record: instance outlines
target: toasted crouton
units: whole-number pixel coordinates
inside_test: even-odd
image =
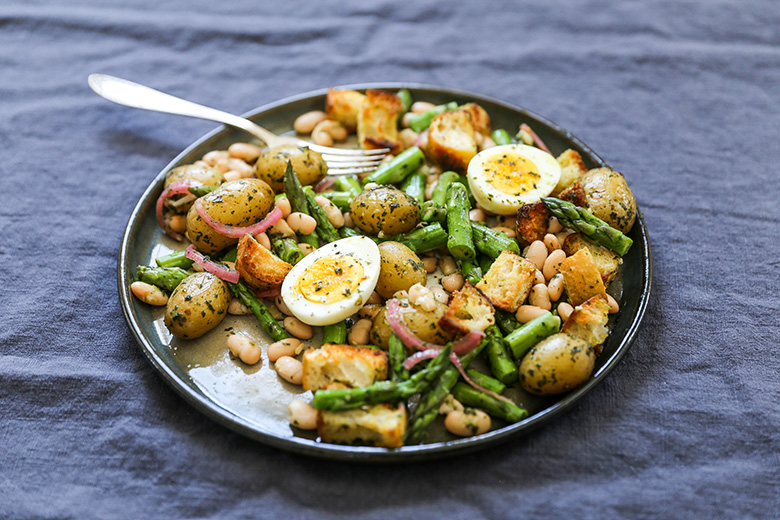
[[[323,442],[345,444],[362,444],[381,447],[394,448],[402,446],[407,424],[407,416],[405,407],[402,403],[396,406],[388,404],[380,404],[369,407],[337,412],[321,410],[318,417],[318,433]]]
[[[605,287],[602,280],[600,272],[589,249],[584,248],[563,260],[557,268],[564,278],[564,284],[568,293],[569,303],[576,306],[596,295],[602,295],[606,297]]]
[[[430,157],[444,169],[452,170],[465,175],[470,160],[476,155],[478,149],[475,137],[475,130],[469,113],[463,110],[446,111],[436,116],[429,127],[427,153]]]
[[[325,388],[334,383],[340,383],[353,388],[368,386],[379,380],[383,380],[387,378],[388,361],[386,352],[375,349],[345,345],[326,344],[319,349],[307,350],[303,356],[303,388],[307,390],[315,390]]]
[[[260,244],[250,235],[246,234],[239,240],[235,265],[241,276],[250,287],[261,290],[266,290],[280,287],[288,272],[293,268],[290,264],[281,260]]]
[[[363,101],[367,97],[363,94],[354,90],[337,90],[330,88],[326,97],[326,113],[328,119],[339,122],[348,132],[354,132],[357,126],[358,115],[361,109]]]
[[[487,298],[473,285],[467,281],[461,290],[454,292],[450,297],[447,310],[438,323],[442,329],[457,333],[465,334],[473,330],[484,330],[495,323],[495,310]]]
[[[562,191],[558,196],[561,200],[569,201],[570,202],[577,206],[587,208],[588,204],[587,197],[583,187],[579,181],[577,181]]]
[[[574,255],[578,251],[585,248],[589,250],[599,270],[604,285],[608,286],[611,281],[615,278],[618,268],[622,263],[622,259],[619,255],[608,249],[592,242],[586,239],[579,233],[575,233],[567,236],[562,247],[568,256]]]
[[[492,128],[490,117],[483,107],[475,103],[467,103],[459,108],[467,113],[471,121],[473,127],[475,131],[487,136],[490,135]]]
[[[580,305],[576,306],[574,310],[564,324],[562,328],[562,332],[574,335],[584,340],[590,345],[595,347],[605,341],[608,336],[609,332],[607,325],[608,319],[609,304],[605,296],[597,294]],[[596,355],[600,354],[601,349],[596,349]]]
[[[476,288],[480,290],[493,305],[510,312],[516,312],[518,308],[527,298],[534,283],[537,268],[534,264],[519,255],[505,249],[493,263],[488,271],[476,285]]]
[[[571,149],[567,149],[556,158],[557,161],[561,167],[561,177],[552,192],[552,196],[557,196],[565,189],[581,178],[587,171],[587,169],[579,153]]]
[[[398,136],[397,123],[402,110],[402,102],[396,94],[383,90],[369,89],[358,113],[357,122],[357,130],[358,142],[362,148],[390,148],[394,154],[402,149]]]
[[[521,245],[528,245],[537,240],[542,240],[547,233],[549,215],[549,211],[543,202],[539,201],[525,204],[519,208],[516,221],[517,225],[517,238]]]

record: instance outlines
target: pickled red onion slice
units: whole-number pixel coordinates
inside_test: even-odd
[[[232,226],[221,223],[209,215],[203,207],[200,199],[196,199],[194,205],[199,216],[203,219],[206,224],[220,234],[229,238],[239,238],[247,234],[255,234],[262,233],[275,224],[282,218],[282,212],[278,207],[274,207],[263,220],[252,225],[244,227]]]
[[[192,195],[189,191],[189,187],[198,186],[202,186],[201,182],[190,180],[178,181],[173,183],[164,189],[156,203],[156,216],[158,224],[165,233],[178,241],[182,241],[183,237],[169,228],[163,217],[164,204],[167,199],[174,195],[183,194]]]
[[[222,280],[233,283],[237,283],[239,280],[239,272],[216,263],[206,258],[206,257],[196,250],[194,244],[190,244],[185,251],[185,256],[193,261],[207,271],[213,274]]]

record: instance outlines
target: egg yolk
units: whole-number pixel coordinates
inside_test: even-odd
[[[303,274],[298,283],[298,290],[306,299],[312,302],[324,304],[334,303],[349,297],[358,287],[364,276],[364,270],[361,264],[349,255],[330,255],[322,258],[314,262]]]
[[[483,167],[486,179],[495,189],[509,195],[517,196],[537,188],[537,183],[541,178],[535,163],[525,157],[514,154],[505,154],[500,157],[486,160]]]

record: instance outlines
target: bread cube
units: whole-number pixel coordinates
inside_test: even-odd
[[[571,149],[567,149],[556,158],[557,161],[561,167],[561,177],[552,192],[552,196],[557,196],[565,189],[581,178],[587,171],[587,169],[580,154],[576,151]]]
[[[447,311],[439,322],[440,328],[456,333],[465,334],[473,330],[484,330],[495,323],[495,311],[489,300],[473,285],[467,281],[461,290],[454,292],[450,297]]]
[[[599,270],[604,285],[608,286],[611,281],[615,278],[618,268],[622,263],[622,259],[619,255],[608,249],[592,242],[586,239],[579,233],[575,233],[566,237],[562,247],[566,254],[570,256],[582,249],[588,249],[590,252],[596,265]]]
[[[318,433],[323,442],[354,445],[359,444],[381,447],[394,448],[402,446],[407,424],[407,416],[405,407],[402,403],[396,406],[388,404],[379,404],[373,406],[337,412],[321,410],[318,419]]]
[[[493,305],[502,309],[512,312],[516,312],[518,308],[527,298],[534,283],[537,268],[533,263],[513,252],[505,249],[493,263],[488,271],[476,286]]]
[[[401,150],[397,126],[402,108],[402,102],[396,94],[383,90],[369,89],[358,113],[357,122],[357,134],[360,147],[368,149],[375,148],[390,148],[394,154]]]
[[[563,260],[557,268],[563,276],[565,285],[568,295],[569,303],[574,306],[579,305],[596,295],[602,295],[606,298],[606,290],[599,270],[589,249],[584,248]]]
[[[388,360],[386,352],[375,349],[345,345],[325,344],[321,348],[307,350],[303,356],[303,389],[308,390],[315,390],[333,387],[337,383],[353,388],[369,386],[377,381],[386,379],[388,370]]]
[[[293,266],[280,259],[260,244],[250,235],[246,234],[239,240],[235,265],[246,284],[255,289],[264,290],[280,287],[284,279]]]
[[[363,102],[366,97],[364,94],[354,90],[337,90],[330,88],[326,97],[326,113],[328,119],[339,122],[348,132],[354,132],[357,127],[358,115],[361,109]]]

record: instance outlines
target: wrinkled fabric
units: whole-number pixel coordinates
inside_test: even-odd
[[[777,156],[780,151],[780,7],[766,1],[586,2],[373,2],[37,1],[8,0],[0,4],[0,194],[0,440],[0,517],[7,518],[492,518],[769,518],[777,515],[780,459],[780,319],[780,222]],[[236,113],[294,94],[334,85],[373,81],[419,82],[475,91],[527,107],[570,130],[625,175],[638,200],[653,245],[653,291],[645,321],[627,355],[607,378],[566,414],[525,437],[474,454],[426,463],[385,466],[338,464],[284,452],[247,439],[215,423],[178,397],[144,358],[123,317],[115,286],[119,243],[132,208],[155,175],[187,145],[215,127],[214,123],[122,108],[102,100],[86,87],[88,73],[107,72]]]

